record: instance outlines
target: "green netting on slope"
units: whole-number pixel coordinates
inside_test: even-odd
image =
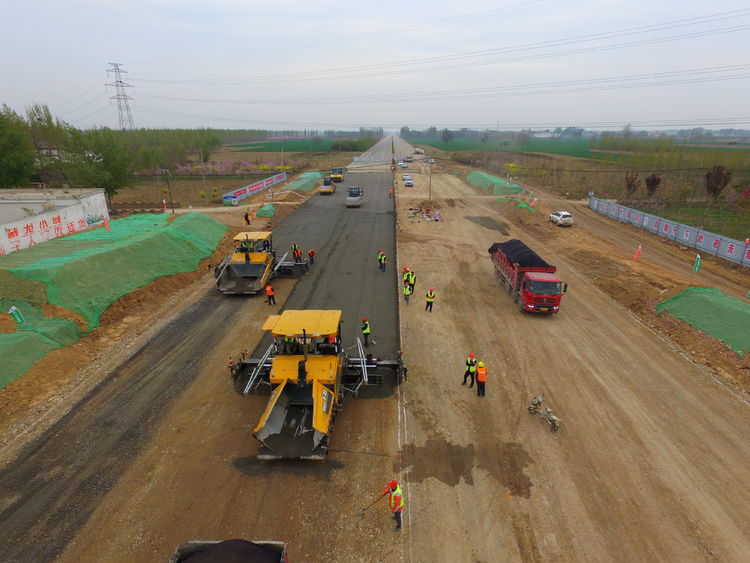
[[[64,239],[49,241],[32,249],[0,257],[0,271],[7,270],[20,281],[45,283],[47,290],[46,301],[69,309],[81,315],[91,330],[98,325],[99,315],[117,299],[159,277],[195,270],[200,260],[211,254],[227,228],[206,215],[191,213],[169,222],[166,215],[135,215],[110,222],[110,233],[103,229],[73,235]],[[15,297],[13,284],[3,284],[0,297]],[[15,282],[17,287],[24,282]],[[2,280],[8,280],[7,274]]]
[[[321,173],[317,171],[311,171],[299,175],[294,181],[282,188],[282,190],[290,190],[307,192],[318,186],[322,177]]]
[[[513,201],[517,202],[516,207],[528,210],[532,212],[536,212],[536,210],[530,206],[525,202],[515,197],[505,196],[506,197],[501,197],[494,200],[498,203],[501,203],[509,201]]]
[[[2,361],[0,372],[0,389],[24,374],[35,362],[43,357],[51,350],[75,343],[81,338],[82,334],[75,322],[60,318],[45,318],[40,308],[23,300],[17,299],[0,299],[0,311],[7,312],[13,305],[22,312],[25,321],[17,327],[17,332],[10,334],[0,334],[0,357]]]
[[[657,313],[667,312],[673,317],[685,320],[695,328],[720,340],[729,346],[737,353],[741,355],[750,350],[750,305],[738,299],[727,296],[715,288],[689,288],[656,306]]]
[[[271,204],[266,204],[260,208],[256,213],[257,216],[262,217],[273,217],[275,214],[275,207]]]
[[[27,331],[39,333],[63,346],[73,344],[81,338],[82,333],[75,322],[58,317],[50,318],[45,317],[40,307],[21,299],[6,299],[0,299],[0,311],[4,313],[14,306],[23,314],[24,321],[17,327],[17,331]]]
[[[40,333],[23,331],[10,334],[0,334],[0,358],[2,358],[2,369],[0,369],[0,389],[24,374],[32,367],[35,362],[42,358],[51,350],[62,346],[58,343],[49,339]]]
[[[485,190],[491,189],[493,195],[498,195],[519,194],[524,192],[522,187],[502,178],[491,175],[478,171],[473,171],[467,175],[467,181],[473,185]]]

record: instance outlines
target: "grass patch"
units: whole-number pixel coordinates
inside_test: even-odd
[[[430,146],[448,151],[496,151],[519,152],[537,152],[585,158],[602,158],[601,153],[593,153],[589,151],[590,139],[532,138],[524,142],[512,140],[505,140],[491,139],[484,142],[479,139],[456,139],[446,142],[441,139],[435,138],[433,139],[407,139],[413,144]]]
[[[744,240],[750,233],[750,213],[739,213],[735,208],[707,207],[696,204],[695,206],[687,204],[659,206],[650,207],[641,203],[635,205],[639,210],[657,215],[666,219],[709,231],[740,240]]]
[[[237,148],[236,152],[326,152],[332,150],[333,139],[294,139],[278,141],[267,141],[229,145],[232,148]]]

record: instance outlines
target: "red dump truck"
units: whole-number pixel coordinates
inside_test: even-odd
[[[555,313],[559,311],[562,295],[567,289],[567,284],[562,282],[555,273],[556,267],[547,263],[521,241],[516,239],[512,239],[502,243],[494,243],[489,249],[489,253],[495,267],[497,277],[505,286],[518,304],[521,311],[526,311],[544,313]]]

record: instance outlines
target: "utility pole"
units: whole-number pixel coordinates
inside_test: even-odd
[[[118,107],[119,125],[120,130],[131,130],[135,129],[134,123],[129,104],[129,101],[134,99],[125,93],[125,88],[132,87],[132,85],[125,83],[122,79],[122,75],[128,72],[121,69],[122,64],[118,63],[107,63],[113,68],[107,69],[107,75],[114,74],[114,81],[104,85],[115,88],[115,95],[110,97],[110,100],[117,100]]]
[[[167,185],[167,192],[169,196],[170,203],[172,211],[172,214],[175,214],[175,208],[172,196],[171,187],[169,181],[170,169],[162,169],[162,175],[164,175]]]
[[[429,192],[428,199],[431,203],[431,180],[432,170],[432,166],[429,162],[428,164],[429,170]]]

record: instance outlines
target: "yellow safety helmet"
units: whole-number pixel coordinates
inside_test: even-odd
[[[481,361],[477,363],[478,367],[484,367],[484,363]]]

